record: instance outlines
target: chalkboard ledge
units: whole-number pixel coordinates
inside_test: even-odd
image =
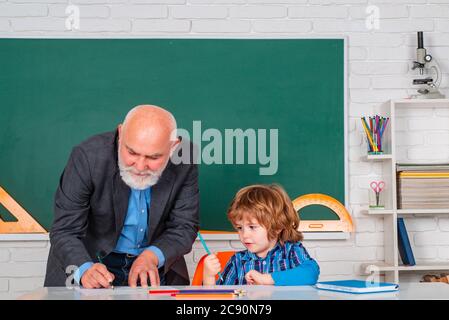
[[[37,233],[28,233],[26,234],[0,234],[0,241],[48,241],[49,239],[49,234],[47,233],[35,234]]]
[[[305,241],[312,240],[346,240],[350,238],[350,233],[346,232],[303,232],[304,238]],[[237,240],[239,239],[237,234],[224,233],[208,234],[202,233],[204,240]],[[199,241],[198,237],[195,241]]]
[[[344,232],[303,232],[305,241],[310,240],[346,240],[350,238],[350,233]],[[49,240],[49,233],[41,234],[29,234],[0,234],[0,241],[45,241]],[[238,235],[236,234],[223,233],[223,234],[218,233],[216,234],[203,234],[204,240],[238,240]],[[195,241],[199,241],[198,237]]]

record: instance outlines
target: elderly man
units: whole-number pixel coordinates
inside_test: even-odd
[[[187,143],[190,149],[191,144],[176,137],[176,122],[171,113],[157,106],[141,105],[131,110],[116,131],[93,136],[73,149],[60,181],[55,197],[55,216],[50,235],[51,247],[48,259],[45,286],[65,286],[71,269],[76,268],[73,279],[85,288],[99,288],[114,285],[121,286],[174,285],[190,284],[184,255],[190,251],[199,227],[199,198],[197,166],[193,162],[176,164],[169,160],[174,151]]]

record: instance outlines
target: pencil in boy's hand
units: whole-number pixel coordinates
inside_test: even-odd
[[[205,250],[208,255],[211,255],[211,252],[207,246],[205,242],[205,241],[199,231],[197,234]],[[221,272],[218,272],[219,278],[223,281],[224,281],[222,276]]]

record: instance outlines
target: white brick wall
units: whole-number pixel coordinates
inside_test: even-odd
[[[296,20],[268,20],[266,21],[253,21],[253,27],[254,31],[258,33],[280,33],[284,34],[301,33],[309,33],[312,29],[312,23],[308,21]]]
[[[363,213],[368,201],[367,182],[383,173],[380,165],[362,161],[367,149],[359,117],[372,114],[379,104],[389,99],[402,98],[414,92],[410,84],[416,73],[410,70],[411,61],[415,58],[416,30],[425,31],[425,45],[441,66],[444,75],[442,91],[449,97],[449,5],[447,0],[397,0],[393,2],[389,0],[64,0],[0,0],[0,36],[85,36],[106,37],[134,35],[155,36],[211,35],[222,36],[242,35],[253,36],[269,34],[283,36],[345,35],[348,40],[349,173],[350,177],[349,205],[356,227],[356,234],[347,240],[333,241],[305,241],[305,245],[321,265],[322,279],[351,278],[361,276],[360,265],[365,262],[375,262],[383,259],[383,218],[368,216]],[[449,160],[449,110],[415,109],[412,114],[397,114],[398,142],[404,146],[397,149],[400,160]],[[48,247],[47,241],[0,241],[0,297],[5,293],[20,293],[42,286]],[[416,258],[428,261],[449,260],[449,218],[440,217],[406,219]],[[70,31],[65,30],[65,8],[70,3],[79,5],[81,17],[80,30]],[[380,29],[368,30],[365,24],[367,3],[378,6],[380,14]],[[186,257],[191,276],[200,257],[206,253],[197,242]],[[238,250],[244,247],[237,241],[208,241],[213,251]]]
[[[157,19],[153,20],[137,20],[133,22],[133,31],[137,33],[142,33],[140,32],[146,33],[150,32],[161,33],[177,33],[188,32],[191,27],[191,22],[186,20],[162,20]]]
[[[5,262],[9,261],[10,255],[10,253],[8,249],[0,249],[0,262]]]
[[[0,241],[0,299],[12,299],[43,286],[46,266],[46,261],[48,256],[49,244],[49,240],[17,241],[6,240],[2,238]]]
[[[49,17],[43,18],[27,18],[29,17],[20,19],[14,18],[10,20],[11,24],[12,30],[16,32],[27,31],[37,31],[48,32],[61,30],[61,25],[65,25],[65,20],[62,18],[53,18]]]
[[[376,249],[373,243],[373,247],[358,247],[354,246],[342,247],[334,248],[336,247],[322,248],[320,247],[316,249],[316,254],[315,258],[320,262],[325,261],[330,261],[355,262],[353,261],[365,262],[376,261]]]
[[[106,6],[102,5],[79,5],[80,13],[83,18],[108,18],[110,15],[111,7]],[[49,5],[49,16],[64,18],[68,16],[65,12],[68,4],[55,4],[53,5]]]
[[[424,5],[420,5],[418,6],[410,6],[410,15],[413,17],[434,18],[449,18],[449,6],[447,5],[436,5],[430,6]]]
[[[170,13],[173,18],[180,19],[222,19],[228,17],[228,8],[219,6],[175,6],[170,9]]]
[[[378,5],[379,11],[383,19],[400,18],[408,18],[409,14],[408,11],[408,7],[405,5],[385,5],[381,4],[383,5]],[[349,7],[349,14],[352,19],[365,19],[367,15],[366,10],[366,5],[354,5]]]
[[[327,7],[323,6],[291,6],[288,11],[290,18],[337,18],[344,19],[348,17],[348,7],[342,6],[331,6]]]
[[[135,5],[124,7],[121,5],[114,5],[110,7],[111,9],[111,18],[132,18],[136,19],[147,18],[168,18],[168,10],[167,6],[153,5]]]
[[[286,7],[278,6],[265,6],[259,6],[237,7],[230,7],[230,18],[247,18],[251,19],[274,18],[283,18],[287,16],[288,9]]]
[[[0,17],[20,17],[41,16],[48,16],[48,6],[41,4],[18,4],[2,3],[0,6]]]

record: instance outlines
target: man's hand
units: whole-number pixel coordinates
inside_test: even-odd
[[[81,278],[81,285],[85,288],[89,289],[96,288],[110,288],[111,284],[115,277],[115,275],[109,272],[104,264],[96,263],[93,266],[86,270]]]
[[[215,285],[215,276],[221,269],[221,265],[219,260],[215,254],[211,254],[206,257],[204,261],[203,278],[203,285]]]
[[[156,255],[152,251],[148,250],[144,250],[136,259],[133,264],[130,271],[128,281],[128,285],[131,287],[137,287],[137,282],[140,278],[140,283],[142,287],[147,288],[148,286],[148,276],[150,280],[151,286],[160,286],[160,280],[158,270],[158,259]]]
[[[249,272],[245,274],[245,278],[248,284],[251,285],[274,285],[274,281],[271,276],[270,274],[263,274],[255,270],[250,270]]]

